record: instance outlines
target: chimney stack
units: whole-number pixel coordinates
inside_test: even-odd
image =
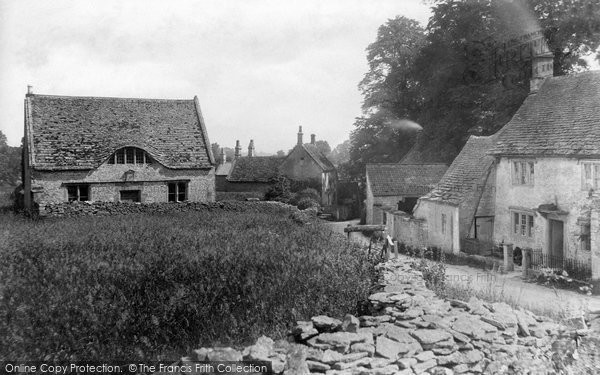
[[[226,156],[224,148],[221,148],[221,154],[220,152],[221,158],[221,165],[225,164],[226,162]]]
[[[302,126],[299,126],[299,130],[298,134],[297,143],[298,145],[302,145],[303,143],[303,139]]]
[[[316,136],[315,134],[311,134],[311,145],[315,145],[316,143]]]
[[[532,68],[530,84],[530,94],[536,93],[542,85],[545,79],[553,76],[553,61],[554,57],[547,44],[546,40],[540,32],[541,37],[531,42],[531,46]]]
[[[253,157],[255,153],[254,144],[253,140],[250,140],[250,142],[248,148],[248,157]]]
[[[33,93],[33,86],[31,85],[27,85],[27,95],[32,95]]]
[[[241,157],[241,150],[240,141],[238,140],[236,140],[236,144],[235,148],[234,159]]]

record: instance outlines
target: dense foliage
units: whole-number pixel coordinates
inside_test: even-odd
[[[0,281],[0,357],[15,360],[52,359],[75,360],[153,359],[205,345],[248,343],[263,334],[281,337],[292,322],[319,314],[335,316],[354,312],[367,296],[374,270],[363,251],[318,224],[299,225],[285,214],[276,215],[271,211],[264,213],[210,211],[104,217],[91,217],[34,222],[9,216],[0,216]]]
[[[21,147],[12,147],[7,144],[6,136],[0,130],[0,187],[4,186],[7,187],[14,187],[18,185],[21,179]]]
[[[554,56],[554,75],[560,75],[584,69],[588,66],[583,56],[597,50],[600,44],[600,3],[596,0],[573,0],[567,1],[535,0],[496,1],[492,0],[431,0],[433,13],[426,28],[421,27],[417,22],[401,16],[389,20],[379,28],[376,40],[367,49],[368,71],[359,86],[363,96],[363,116],[357,118],[351,138],[350,171],[353,175],[362,175],[365,164],[371,162],[396,162],[405,154],[413,143],[418,125],[422,126],[424,139],[428,145],[427,153],[436,161],[450,162],[464,144],[470,134],[485,135],[494,133],[509,121],[528,93],[528,86],[531,69],[531,59],[513,56],[510,42],[538,30],[542,32]]]

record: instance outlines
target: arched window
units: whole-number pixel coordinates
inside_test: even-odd
[[[112,155],[108,158],[108,164],[152,164],[153,162],[152,158],[143,150],[139,148],[133,147],[126,147],[118,150]]]

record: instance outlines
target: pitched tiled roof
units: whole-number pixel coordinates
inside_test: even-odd
[[[452,204],[458,204],[465,199],[470,199],[475,192],[482,192],[485,178],[494,160],[492,156],[486,154],[494,144],[497,135],[484,137],[480,136],[471,136],[459,154],[455,159],[435,188],[421,199],[436,201],[440,201]]]
[[[381,164],[367,164],[366,171],[372,191],[374,196],[382,196],[423,195],[427,193],[437,184],[444,174],[448,167],[444,164]]]
[[[279,175],[279,167],[285,158],[268,156],[269,157],[240,157],[233,161],[233,164],[227,180],[233,182],[270,182]]]
[[[148,152],[155,160],[169,168],[210,168],[214,164],[214,160],[200,109],[196,98],[188,100],[141,99],[26,95],[26,122],[30,152],[30,164],[36,169],[59,170],[96,168],[118,149],[127,146],[133,146],[141,148]]]
[[[227,176],[231,170],[232,164],[232,162],[225,162],[227,163],[219,164],[217,167],[215,173],[216,176]]]
[[[491,153],[497,155],[550,155],[595,157],[600,156],[600,71],[592,71],[571,75],[547,78],[537,93],[527,97],[520,108],[509,122],[499,133],[498,141]]]
[[[330,171],[335,170],[333,163],[321,152],[316,145],[310,144],[302,144],[303,147],[309,155],[310,155],[323,171]]]

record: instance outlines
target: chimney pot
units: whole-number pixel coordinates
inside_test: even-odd
[[[27,93],[28,95],[32,95],[33,93],[33,86],[31,85],[27,85]]]
[[[251,139],[248,148],[248,157],[253,157],[255,152],[254,143],[253,139],[252,141]]]
[[[316,136],[315,134],[311,134],[311,144],[314,145],[316,144]]]
[[[297,137],[298,135],[297,143],[298,145],[302,145],[303,143],[303,139],[302,126],[299,126],[299,131]]]
[[[238,140],[236,140],[236,143],[234,155],[234,159],[241,157],[241,150],[240,141]]]

